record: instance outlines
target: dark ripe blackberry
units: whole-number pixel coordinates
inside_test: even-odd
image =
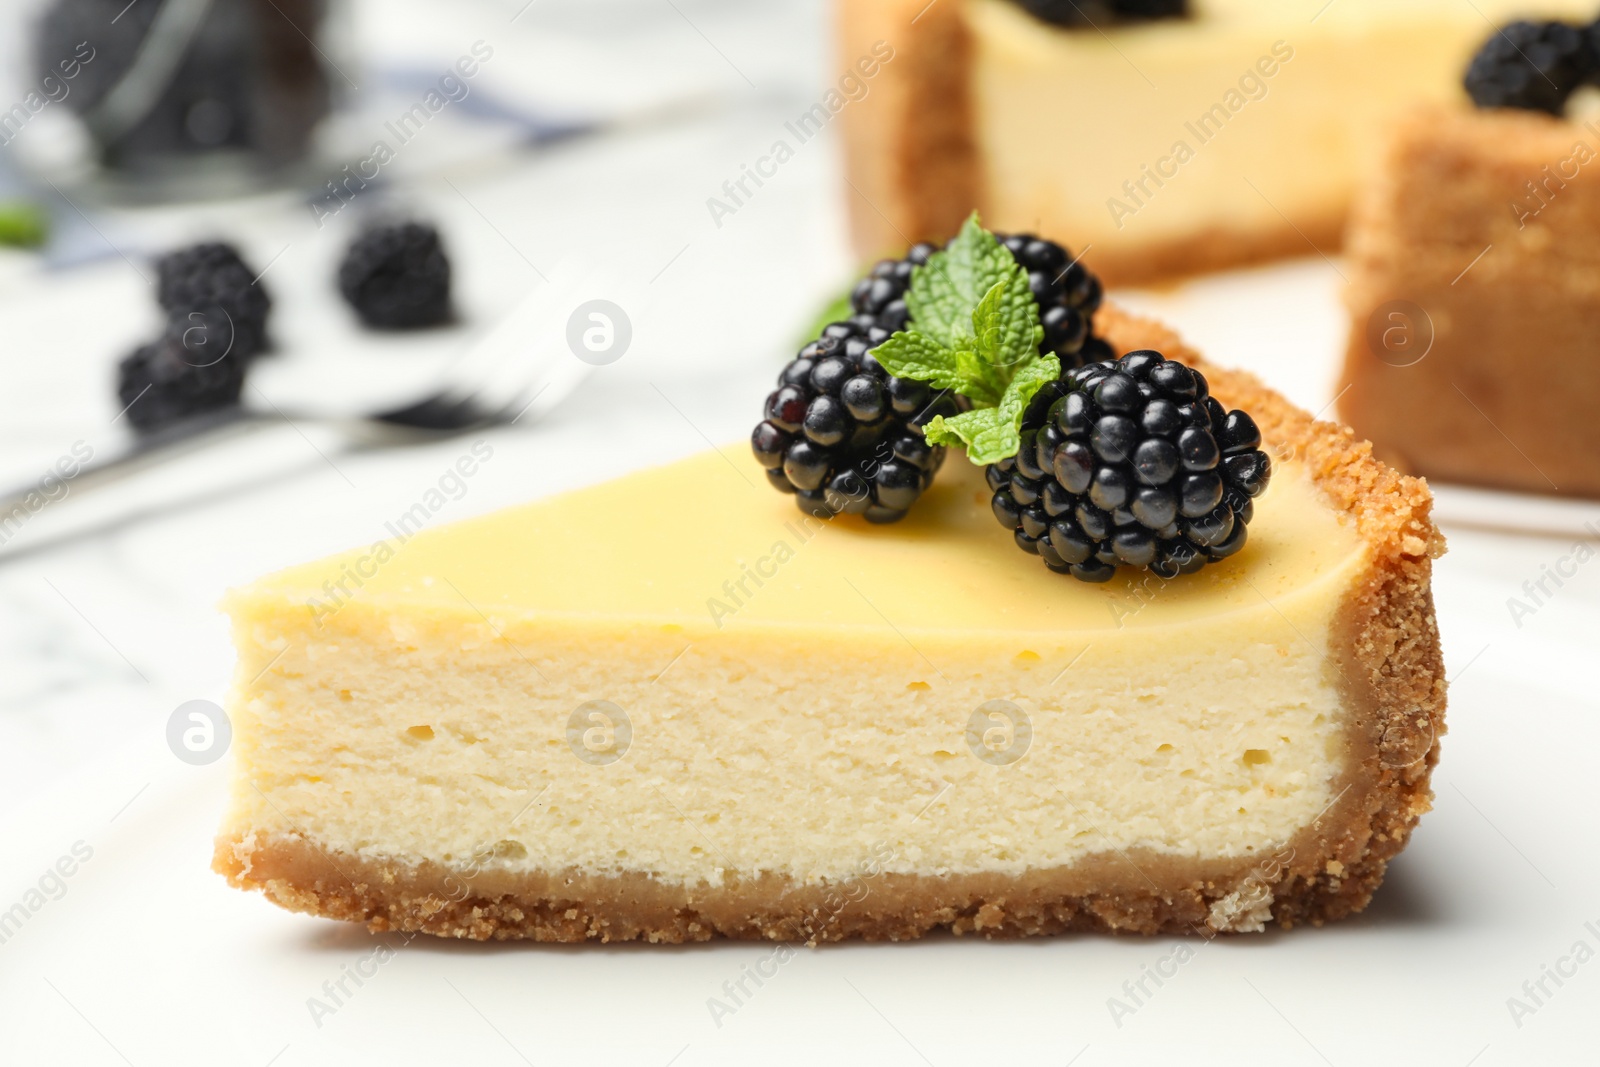
[[[157,260],[158,300],[172,327],[182,333],[202,324],[212,345],[225,343],[229,353],[246,361],[266,348],[266,323],[271,304],[269,296],[233,246],[219,242],[207,242],[172,252]]]
[[[1097,277],[1058,244],[1029,234],[1001,236],[1000,241],[1028,274],[1030,288],[1038,304],[1044,336],[1039,348],[1042,354],[1054,354],[1059,357],[1064,371],[1081,366],[1091,356],[1098,357],[1110,352],[1092,334],[1092,319],[1102,300],[1102,287]]]
[[[1019,453],[986,469],[994,514],[1024,550],[1039,555],[1050,568],[1090,582],[1108,581],[1119,567],[1146,568],[1164,579],[1191,572],[1236,553],[1245,543],[1253,498],[1266,489],[1271,469],[1254,422],[1244,411],[1226,411],[1210,394],[1202,374],[1147,349],[1130,353],[1111,363],[1088,364],[1043,387],[1025,411]]]
[[[937,249],[935,245],[924,242],[913,246],[906,257],[898,260],[886,259],[879,261],[867,276],[857,283],[851,293],[851,305],[861,326],[877,325],[891,333],[907,328],[908,312],[904,299],[914,267],[923,265]]]
[[[1479,108],[1515,108],[1541,111],[1560,116],[1571,93],[1600,70],[1600,60],[1585,31],[1562,22],[1520,20],[1509,24],[1494,33],[1471,60],[1464,78],[1465,89]]]
[[[1056,25],[1071,27],[1087,27],[1121,21],[1137,21],[1185,17],[1189,14],[1187,0],[1017,0],[1023,7],[1036,17]]]
[[[795,494],[801,510],[824,517],[842,512],[863,515],[870,521],[889,522],[901,518],[930,484],[946,450],[929,446],[919,429],[937,414],[954,415],[961,409],[955,394],[936,394],[926,383],[890,377],[869,352],[889,337],[888,329],[851,322],[830,324],[821,337],[805,346],[780,374],[778,388],[767,398],[763,419],[751,435],[752,450],[775,488]]]
[[[232,353],[214,359],[209,353],[195,352],[193,336],[186,341],[181,330],[173,328],[155,342],[139,348],[119,363],[118,386],[119,402],[131,424],[141,432],[154,431],[182,418],[238,404],[244,380],[246,360]]]
[[[452,318],[450,291],[451,268],[436,228],[422,223],[410,222],[371,228],[355,239],[344,257],[338,273],[339,290],[367,326],[379,329],[413,329],[444,324]]]
[[[1066,370],[1094,360],[1111,358],[1110,348],[1092,335],[1092,319],[1103,297],[1099,279],[1058,244],[1029,234],[1018,234],[999,238],[1015,259],[1029,274],[1030,287],[1039,305],[1041,323],[1045,332],[1040,347],[1041,354],[1056,354]],[[851,303],[858,325],[880,327],[892,333],[908,326],[908,313],[904,299],[914,267],[924,264],[938,248],[923,242],[913,247],[903,260],[882,259],[852,290]]]

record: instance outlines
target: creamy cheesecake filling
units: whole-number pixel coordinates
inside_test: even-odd
[[[1050,30],[1009,0],[967,0],[967,18],[973,41],[972,97],[986,220],[991,226],[1052,234],[1077,246],[1176,241],[1211,232],[1235,235],[1294,226],[1335,238],[1357,176],[1370,161],[1373,130],[1394,108],[1415,102],[1457,100],[1466,63],[1496,24],[1540,13],[1592,18],[1588,0],[1417,0],[1403,4],[1370,0],[1284,2],[1280,0],[1194,0],[1195,17],[1095,32]]]
[[[587,490],[274,576],[232,598],[241,663],[233,709],[238,774],[224,838],[297,834],[332,854],[515,872],[643,873],[660,882],[700,886],[769,873],[798,883],[846,879],[864,870],[953,875],[1053,870],[1114,852],[1205,860],[1265,856],[1311,825],[1339,794],[1351,763],[1347,702],[1335,646],[1339,615],[1368,550],[1294,463],[1281,463],[1240,556],[1173,583],[1137,574],[1092,587],[1053,575],[1014,547],[992,518],[979,472],[956,456],[910,519],[891,527],[806,521],[731,449]],[[640,542],[626,517],[641,510],[680,514],[686,500],[696,513]]]

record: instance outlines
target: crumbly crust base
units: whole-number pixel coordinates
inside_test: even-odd
[[[838,60],[847,65],[870,51],[875,42],[888,41],[896,55],[875,77],[868,96],[841,111],[848,205],[854,248],[864,260],[900,255],[917,241],[945,242],[976,207],[992,225],[1038,228],[1033,221],[993,218],[984,196],[983,161],[977,143],[968,75],[973,45],[959,2],[927,4],[927,0],[841,0],[836,5]],[[1325,217],[1275,220],[1262,225],[1213,228],[1179,237],[1097,243],[1083,258],[1106,285],[1138,285],[1177,280],[1185,276],[1282,258],[1335,253],[1342,245],[1346,214],[1342,209]],[[1045,222],[1042,230],[1071,244],[1075,236]]]
[[[845,1],[836,4],[838,62],[848,66],[883,41],[895,50],[893,59],[880,68],[866,97],[841,111],[848,210],[856,248],[862,255],[899,254],[919,240],[943,241],[952,236],[979,202],[979,167],[967,78],[959,75],[971,64],[971,37],[954,3],[926,5],[926,0]]]
[[[1369,549],[1369,568],[1340,610],[1342,661],[1329,664],[1349,704],[1349,763],[1330,808],[1270,858],[1179,861],[1158,855],[1102,855],[1068,867],[1011,877],[994,873],[957,876],[879,874],[837,883],[801,884],[773,874],[710,885],[672,885],[642,873],[518,872],[489,865],[470,871],[330,851],[299,835],[261,829],[218,839],[213,866],[238,888],[260,890],[280,906],[326,917],[367,922],[371,929],[415,931],[457,938],[682,942],[722,937],[819,942],[845,939],[904,940],[940,929],[999,938],[1087,930],[1157,934],[1255,931],[1269,921],[1288,927],[1337,919],[1363,908],[1430,801],[1429,778],[1444,730],[1445,685],[1431,594],[1431,562],[1444,548],[1430,517],[1427,486],[1373,461],[1369,446],[1343,427],[1317,422],[1249,375],[1209,365],[1163,326],[1107,306],[1096,323],[1118,352],[1151,347],[1202,369],[1220,401],[1252,412],[1270,449],[1304,464],[1334,507],[1348,516]]]

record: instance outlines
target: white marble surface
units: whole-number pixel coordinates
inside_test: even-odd
[[[1173,949],[1168,941],[1078,937],[1009,946],[953,940],[804,952],[720,1027],[705,1002],[770,950],[762,947],[551,949],[409,942],[281,913],[208,873],[209,837],[222,801],[222,767],[188,768],[167,751],[162,731],[179,702],[221,698],[232,657],[217,601],[223,590],[271,568],[364,541],[429,487],[471,439],[385,452],[323,450],[291,430],[217,458],[224,472],[280,465],[279,476],[240,475],[228,493],[99,534],[67,538],[92,517],[93,494],[70,495],[37,514],[0,568],[0,911],[28,898],[46,869],[80,842],[93,853],[0,949],[0,1063],[296,1064],[364,1062],[855,1063],[1415,1062],[1445,1065],[1592,1062],[1600,963],[1587,963],[1519,1021],[1506,1003],[1581,940],[1600,951],[1594,752],[1600,739],[1592,644],[1600,626],[1600,563],[1587,564],[1533,615],[1513,620],[1507,600],[1572,549],[1570,541],[1453,529],[1436,587],[1453,692],[1436,805],[1368,914],[1336,928],[1209,944],[1133,1014],[1115,1018],[1107,1002]],[[632,236],[663,290],[655,332],[544,420],[490,433],[495,457],[437,519],[456,519],[745,436],[766,383],[817,303],[849,274],[833,141],[810,143],[746,207],[716,228],[703,203],[827,84],[821,3],[537,4],[474,2],[359,9],[384,57],[426,67],[484,37],[502,49],[484,75],[563,107],[635,107],[657,98],[710,101],[688,119],[511,159],[465,134],[408,164],[402,195],[439,218],[454,250],[469,325],[397,355],[392,373],[415,373],[511,306],[542,267],[603,236]],[[71,272],[40,273],[24,263],[0,273],[0,481],[33,476],[79,441],[113,447],[110,365],[153,323],[147,282],[118,254]],[[262,388],[292,390],[309,375],[357,392],[392,370],[328,295],[327,272],[343,237],[314,227],[303,205],[270,199],[116,218],[107,229],[131,256],[212,229],[235,235],[269,271],[282,354],[263,366]],[[1343,333],[1335,267],[1318,258],[1122,298],[1168,317],[1217,360],[1250,367],[1312,411],[1328,405]],[[384,946],[395,955],[335,1016],[313,1021],[306,1000]],[[164,502],[216,477],[216,469],[158,475],[140,490]]]

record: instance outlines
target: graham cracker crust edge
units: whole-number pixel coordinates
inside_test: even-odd
[[[1370,550],[1370,570],[1340,611],[1342,662],[1329,665],[1356,712],[1349,725],[1351,761],[1328,810],[1276,853],[1261,860],[1183,861],[1156,855],[1100,855],[1066,868],[1028,872],[1018,878],[994,873],[956,876],[877,874],[834,883],[800,884],[784,876],[731,877],[720,886],[665,884],[643,873],[521,872],[408,864],[329,851],[298,834],[249,832],[217,839],[212,867],[238,889],[257,889],[286,909],[393,930],[479,940],[689,942],[718,937],[790,941],[907,940],[941,929],[998,938],[1086,931],[1200,935],[1324,923],[1362,910],[1431,801],[1429,778],[1444,730],[1444,677],[1431,595],[1431,561],[1444,547],[1430,519],[1427,487],[1372,460],[1370,446],[1342,427],[1315,421],[1249,375],[1214,367],[1162,326],[1107,306],[1100,314],[1099,327],[1119,352],[1150,347],[1201,368],[1219,399],[1252,412],[1270,448],[1304,463],[1334,506],[1347,513]]]

